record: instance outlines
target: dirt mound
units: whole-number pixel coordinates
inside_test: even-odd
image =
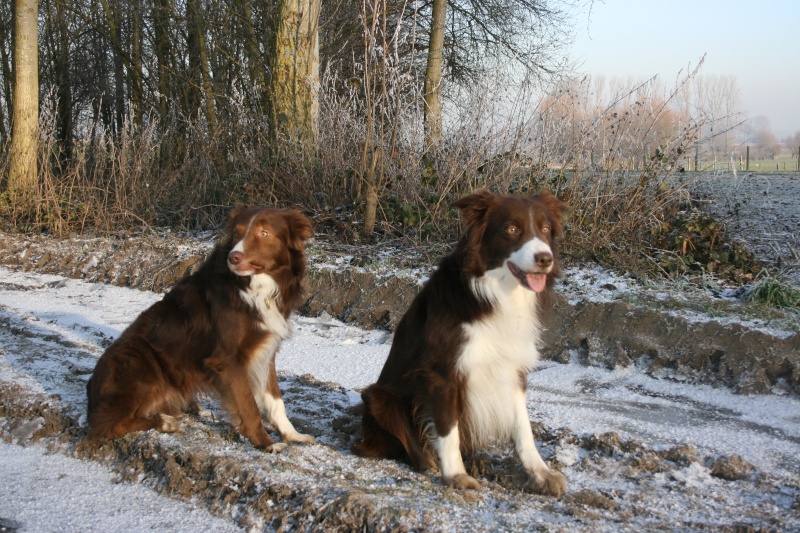
[[[204,402],[200,412],[183,416],[179,433],[138,432],[112,441],[93,442],[87,439],[87,430],[80,423],[79,405],[66,405],[54,398],[5,382],[0,383],[0,438],[20,444],[45,443],[51,451],[101,462],[117,472],[119,481],[140,483],[164,495],[199,504],[241,526],[254,529],[371,531],[466,530],[482,531],[548,529],[547,524],[600,531],[673,528],[677,525],[670,509],[652,504],[662,498],[656,475],[692,523],[683,522],[684,528],[714,528],[724,524],[696,518],[725,511],[726,501],[716,501],[702,488],[709,475],[703,462],[713,465],[710,475],[725,479],[727,493],[733,492],[741,504],[737,521],[777,529],[791,528],[800,525],[789,516],[774,514],[776,498],[798,491],[788,480],[763,475],[738,456],[703,458],[689,445],[656,452],[636,441],[624,441],[614,433],[578,436],[568,430],[552,431],[538,424],[534,427],[540,448],[556,469],[563,465],[558,458],[575,456],[579,461],[571,467],[596,480],[591,487],[577,487],[561,500],[525,493],[520,489],[525,478],[511,449],[479,453],[465,461],[469,472],[483,480],[481,491],[454,491],[441,486],[435,473],[419,473],[392,461],[370,461],[353,457],[346,449],[360,427],[342,388],[306,377],[283,377],[280,383],[297,429],[317,435],[320,444],[291,446],[281,454],[263,455],[233,431],[212,402]],[[606,485],[628,487],[624,492]]]
[[[595,301],[557,295],[554,315],[543,355],[561,362],[577,357],[581,362],[610,368],[637,365],[655,376],[691,382],[728,386],[741,393],[800,392],[800,333],[769,330],[763,326],[691,312],[679,313],[657,309],[647,303],[628,302],[605,298]],[[213,235],[190,239],[167,235],[160,236],[148,235],[122,239],[78,239],[56,240],[46,236],[0,235],[1,263],[29,270],[156,291],[165,291],[184,275],[198,266],[213,245]],[[387,262],[372,269],[352,265],[353,258],[317,242],[309,251],[309,270],[303,284],[308,298],[298,311],[307,316],[318,316],[324,312],[338,319],[368,328],[393,329],[421,286],[421,276],[432,267],[423,263],[417,272]]]

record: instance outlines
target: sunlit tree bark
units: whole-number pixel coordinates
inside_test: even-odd
[[[274,139],[279,143],[290,143],[298,147],[309,156],[313,155],[315,140],[315,125],[318,108],[319,66],[319,50],[318,27],[320,8],[320,0],[279,0],[275,45],[271,64],[272,86],[272,127]]]
[[[424,84],[424,137],[426,153],[434,150],[441,140],[442,130],[441,86],[442,80],[445,22],[448,0],[434,0],[433,3],[429,44]]]
[[[39,133],[38,122],[38,0],[15,0],[16,15],[14,39],[14,66],[13,123],[10,153],[10,163],[8,183],[8,190],[14,201],[24,201],[33,197],[37,189],[37,153]]]

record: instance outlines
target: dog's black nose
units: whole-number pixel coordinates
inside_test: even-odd
[[[546,269],[550,267],[553,261],[553,256],[549,253],[544,252],[540,253],[536,253],[534,257],[536,265],[541,269]]]
[[[243,256],[242,252],[236,251],[231,251],[228,257],[228,260],[230,263],[235,265],[240,263],[242,261],[243,257]]]

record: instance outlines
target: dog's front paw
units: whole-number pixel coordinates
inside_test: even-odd
[[[160,432],[169,433],[176,432],[180,428],[180,424],[178,419],[172,416],[160,413],[157,415],[158,423],[155,427],[156,430]]]
[[[448,478],[443,478],[443,482],[446,486],[458,489],[480,489],[480,483],[472,477],[466,474],[458,474]]]
[[[529,475],[528,482],[526,488],[538,494],[553,496],[559,499],[566,491],[566,479],[563,474],[555,470],[549,469]]]
[[[317,441],[313,436],[297,432],[291,433],[293,434],[282,435],[282,440],[285,442],[289,442],[304,443],[315,444]]]

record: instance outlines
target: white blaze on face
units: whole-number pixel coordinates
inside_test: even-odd
[[[546,283],[546,275],[554,268],[552,263],[545,269],[538,268],[536,264],[536,256],[539,254],[548,254],[552,256],[552,251],[548,243],[536,237],[527,242],[520,248],[512,253],[506,262],[506,265],[515,277],[521,281],[525,281],[530,289],[537,292],[544,290]]]
[[[244,243],[252,230],[255,219],[253,216],[248,223],[247,229],[246,229],[238,243],[232,248],[231,253],[238,252],[245,254]],[[246,276],[253,275],[256,271],[256,269],[250,268],[243,268],[249,266],[246,264],[234,265],[228,260],[228,268],[235,274],[241,276]]]
[[[537,254],[545,253],[552,255],[552,251],[548,243],[535,236],[534,239],[527,242],[521,247],[510,255],[508,260],[512,262],[525,272],[533,272],[536,268],[536,263],[535,258]],[[548,273],[552,268],[551,264],[543,273]]]

